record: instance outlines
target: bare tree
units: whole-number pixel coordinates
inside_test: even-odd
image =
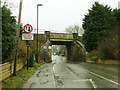
[[[70,25],[72,26],[68,26],[66,29],[66,32],[69,33],[78,33],[78,35],[82,35],[84,33],[84,29],[78,25]]]
[[[9,2],[9,0],[3,0],[5,1],[0,1],[0,6],[2,2],[4,6],[6,6],[11,9],[15,8],[19,8],[17,6],[12,3]]]

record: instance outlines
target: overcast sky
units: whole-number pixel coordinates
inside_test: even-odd
[[[92,6],[92,3],[93,5],[95,1],[98,1],[100,4],[109,5],[112,9],[117,8],[118,8],[118,1],[120,1],[120,0],[23,0],[22,13],[21,19],[21,23],[24,25],[28,23],[32,25],[35,30],[37,26],[37,4],[43,4],[43,6],[39,6],[39,29],[51,30],[53,31],[60,32],[64,32],[66,27],[68,27],[70,25],[77,25],[82,26],[82,20],[84,17],[84,16]],[[12,11],[13,15],[18,17],[19,9],[19,1],[21,0],[6,0],[9,2],[13,4]],[[1,0],[3,1],[5,0]]]

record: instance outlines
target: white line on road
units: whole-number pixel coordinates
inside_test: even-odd
[[[56,84],[55,73],[54,64],[56,63],[53,64],[52,62],[53,72],[53,78],[55,87],[57,87]]]
[[[106,78],[102,76],[92,72],[88,71],[89,72],[94,75],[103,79],[115,84],[118,85],[118,83],[112,80]]]
[[[93,81],[92,79],[83,79],[81,80],[73,80],[76,81],[90,81],[93,87],[94,88],[95,88],[96,90],[97,86]],[[76,74],[71,71],[68,67],[65,68],[73,75],[79,78]]]
[[[97,88],[97,86],[93,81],[92,79],[89,79],[92,84],[94,88]]]
[[[90,79],[81,79],[79,80],[73,80],[74,82],[78,82],[85,81],[83,82],[87,81],[90,81]]]
[[[84,82],[88,81],[91,82],[91,83],[94,89],[95,88],[96,90],[97,86],[93,80],[91,79],[82,79],[80,80],[74,80],[74,82],[82,82],[80,81]]]

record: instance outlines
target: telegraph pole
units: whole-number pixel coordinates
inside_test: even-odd
[[[15,77],[16,73],[16,63],[18,56],[18,49],[19,37],[20,28],[21,18],[22,5],[22,1],[24,0],[20,0],[19,11],[18,24],[17,36],[16,49],[15,57],[14,64],[14,69],[13,74]]]

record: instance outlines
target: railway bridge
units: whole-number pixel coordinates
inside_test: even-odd
[[[43,45],[46,45],[48,47],[54,45],[65,45],[66,47],[67,57],[67,61],[73,61],[71,60],[78,61],[84,61],[85,59],[86,49],[85,51],[84,45],[78,40],[78,36],[79,37],[77,33],[67,34],[69,33],[52,33],[49,31],[45,31],[45,39],[44,43],[40,46],[41,50],[42,50]],[[51,55],[52,57],[52,51],[49,47],[46,52],[47,56],[46,60],[48,61],[46,62],[51,62],[52,60]],[[42,52],[44,52],[43,50]]]

